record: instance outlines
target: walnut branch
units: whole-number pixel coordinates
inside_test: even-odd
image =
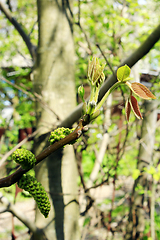
[[[17,21],[12,15],[9,9],[6,8],[4,4],[3,4],[1,0],[0,3],[0,10],[4,13],[7,18],[13,25],[16,29],[24,41],[29,51],[32,58],[33,59],[35,59],[36,46],[31,43],[30,39],[25,32],[21,26]]]
[[[119,67],[123,65],[127,64],[130,68],[143,57],[149,52],[156,43],[157,42],[159,41],[160,37],[160,25],[158,25],[143,43],[126,59],[125,59]],[[68,127],[73,125],[74,122],[78,121],[78,118],[79,120],[82,109],[82,105],[84,104],[80,103],[75,109],[61,122],[60,126]],[[99,101],[102,99],[105,94],[110,88],[112,86],[116,83],[117,79],[115,74],[113,74],[107,79],[103,85],[100,90],[99,97]]]
[[[61,148],[67,144],[79,138],[81,135],[83,131],[83,127],[89,123],[89,119],[85,118],[87,119],[82,119],[80,120],[78,125],[74,131],[64,138],[57,142],[49,146],[42,152],[37,156],[36,157],[36,165],[39,163],[52,153]],[[0,188],[4,187],[8,187],[15,183],[21,178],[23,174],[29,171],[31,169],[26,170],[21,167],[19,167],[14,173],[8,176],[1,179],[0,180]]]

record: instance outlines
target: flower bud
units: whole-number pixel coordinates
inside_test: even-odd
[[[30,194],[35,200],[39,209],[43,215],[47,218],[50,210],[50,202],[47,194],[44,188],[41,184],[42,183],[38,182],[36,178],[28,174],[24,174],[18,182],[18,186],[26,191],[28,191]]]
[[[100,110],[95,111],[90,117],[91,122],[92,121],[97,118],[100,114]]]
[[[92,101],[88,103],[88,109],[87,114],[90,114],[88,115],[92,114],[96,106],[96,102],[94,101]]]
[[[21,165],[23,169],[28,169],[33,168],[34,164],[35,166],[36,160],[35,155],[31,152],[29,150],[23,149],[17,149],[12,155],[12,159],[17,163]]]
[[[82,108],[82,115],[85,115],[87,111],[87,104],[88,103],[84,102]]]
[[[88,68],[88,79],[93,87],[95,84],[97,88],[98,87],[103,83],[103,82],[105,78],[105,76],[103,72],[105,65],[105,64],[101,66],[100,67],[99,61],[98,59],[94,57],[91,62],[89,59]]]
[[[49,139],[50,144],[52,144],[59,141],[64,138],[72,132],[74,131],[74,128],[71,129],[62,127],[60,128],[55,129],[53,132],[51,132]]]

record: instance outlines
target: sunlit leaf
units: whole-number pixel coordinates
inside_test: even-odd
[[[152,175],[156,173],[156,170],[154,166],[151,166],[149,170],[148,169],[148,173]]]
[[[132,176],[135,181],[139,176],[140,174],[140,170],[139,169],[135,169],[133,172]]]
[[[96,59],[94,56],[91,62],[89,59],[88,66],[88,74],[87,72],[88,76],[88,79],[91,80],[93,76],[95,68],[96,68]]]
[[[138,103],[135,97],[133,96],[131,96],[130,101],[131,107],[135,115],[139,120],[140,118],[143,119],[143,118],[139,109]]]
[[[155,173],[154,172],[153,177],[156,181],[159,181],[160,177],[159,173]]]
[[[130,87],[133,92],[140,97],[147,100],[148,99],[156,99],[156,98],[149,90],[149,89],[142,84],[141,83],[133,82],[135,83],[131,83],[131,87]]]
[[[117,73],[117,77],[118,81],[123,82],[124,81],[129,77],[130,73],[130,68],[126,65],[123,66],[119,68],[118,67]]]

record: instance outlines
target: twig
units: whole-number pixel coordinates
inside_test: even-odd
[[[114,74],[116,78],[116,76],[115,71],[113,69],[105,55],[101,48],[99,44],[97,43],[96,45],[100,51],[106,62],[112,72],[113,76]]]
[[[79,26],[79,27],[83,33],[86,41],[88,45],[88,47],[90,51],[90,55],[94,54],[93,53],[90,42],[87,35],[82,26],[80,20],[81,11],[80,4],[80,0],[78,0],[78,22],[74,23]]]
[[[11,82],[2,76],[0,76],[0,78],[3,82],[4,81],[15,88],[19,90],[28,96],[29,96],[29,97],[32,101],[36,101],[37,100],[41,103],[43,108],[45,108],[46,112],[48,110],[50,111],[56,116],[57,120],[61,120],[59,116],[54,112],[52,108],[51,109],[45,101],[44,102],[42,96],[36,93],[37,92],[31,93],[25,90],[19,86],[14,83]]]
[[[29,219],[20,211],[10,202],[9,202],[7,198],[2,195],[2,193],[0,193],[0,201],[4,206],[5,204],[5,209],[6,209],[5,211],[11,212],[14,216],[18,218],[25,226],[29,228],[30,231],[34,233],[38,231],[38,229],[34,223],[35,222],[31,222],[30,219]]]
[[[33,31],[35,26],[38,22],[38,20],[36,20],[33,25],[31,29],[29,34],[27,35],[30,37]]]
[[[33,100],[34,102],[35,100],[35,99],[33,95],[32,93],[31,95],[31,93],[27,91],[15,84],[11,82],[2,76],[0,76],[0,78],[3,82],[4,81],[15,88],[19,90],[28,96],[29,96],[29,98]]]
[[[33,59],[35,59],[36,46],[31,43],[30,39],[25,32],[21,26],[13,16],[12,18],[12,15],[9,9],[8,10],[2,2],[1,0],[0,2],[0,8],[3,13],[4,13],[7,18],[13,25],[19,33],[22,38],[24,41],[29,51],[32,58]]]
[[[151,189],[152,187],[151,194],[151,204],[150,215],[152,216],[150,216],[151,232],[151,238],[154,240],[155,238],[155,215],[154,217],[155,213],[155,181],[153,177],[152,182],[152,184]]]
[[[99,167],[103,160],[105,152],[106,152],[106,149],[109,142],[109,134],[107,133],[106,132],[103,136],[102,143],[101,141],[101,145],[98,155],[98,157],[95,163],[92,171],[90,175],[90,178],[87,183],[87,188],[90,188],[95,180],[100,168]]]
[[[80,41],[78,43],[80,47],[81,47],[89,54],[87,55],[92,55],[92,54],[91,50],[87,47],[86,48],[85,44]]]
[[[89,123],[89,119],[85,118],[80,120],[78,125],[76,129],[71,133],[67,136],[61,140],[49,146],[42,152],[36,157],[36,165],[39,163],[52,153],[61,148],[67,144],[78,139],[81,135],[83,131],[83,127]],[[15,183],[21,178],[23,174],[29,171],[31,169],[25,170],[21,167],[19,167],[14,173],[4,178],[0,179],[0,188],[4,187],[8,187]]]

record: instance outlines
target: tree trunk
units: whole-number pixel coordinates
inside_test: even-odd
[[[140,173],[139,177],[136,179],[133,188],[133,190],[131,198],[131,203],[130,210],[127,227],[126,228],[126,234],[125,239],[128,240],[138,239],[142,239],[145,227],[145,218],[144,197],[145,197],[144,193],[142,194],[141,190],[143,190],[147,189],[147,174],[144,170],[144,168],[148,168],[149,165],[152,164],[152,158],[154,143],[155,130],[157,118],[157,103],[154,99],[154,101],[145,101],[144,107],[145,109],[145,116],[143,120],[142,127],[139,154],[138,158],[137,169],[139,169]],[[138,188],[141,187],[140,191],[136,188]]]
[[[45,139],[41,140],[40,136],[49,131],[57,124],[57,117],[62,120],[74,109],[76,102],[75,96],[74,67],[74,48],[70,18],[67,12],[69,12],[66,5],[66,1],[58,1],[52,0],[48,1],[42,0],[37,0],[39,29],[39,41],[36,64],[34,72],[34,87],[36,92],[42,97],[42,101],[37,103],[36,109],[37,115],[37,128],[40,130],[35,143],[35,154],[39,154],[47,144],[47,140]],[[36,167],[36,176],[49,194],[52,207],[48,218],[46,220],[37,208],[36,211],[36,226],[42,229],[47,239],[52,240],[58,239],[56,240],[80,240],[78,223],[79,213],[79,208],[77,198],[78,194],[77,181],[77,167],[72,146],[70,145],[53,154]],[[40,238],[33,236],[33,240]],[[44,101],[46,105],[44,108]]]

